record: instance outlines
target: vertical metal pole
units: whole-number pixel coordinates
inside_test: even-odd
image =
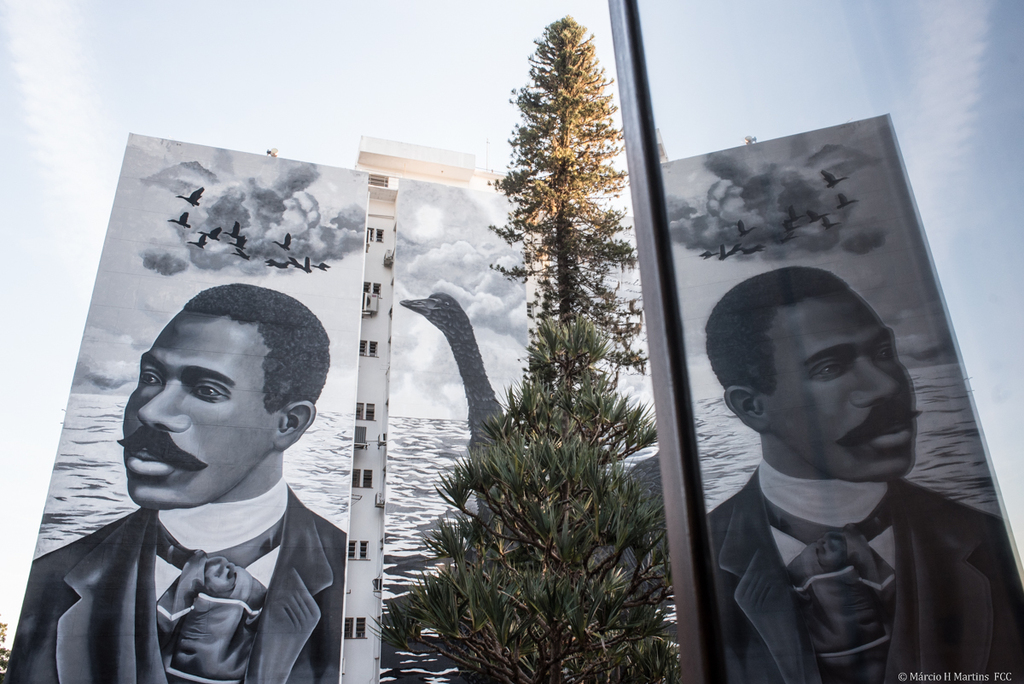
[[[636,0],[609,0],[626,150],[641,273],[651,369],[654,381],[664,502],[671,557],[681,665],[684,682],[720,683],[726,680],[717,622],[710,548],[700,475],[691,397],[685,361],[681,315],[675,277],[659,155]]]

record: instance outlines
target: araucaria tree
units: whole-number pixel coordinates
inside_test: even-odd
[[[0,623],[0,684],[3,684],[10,656],[10,650],[4,646],[6,637],[7,623]]]
[[[621,224],[626,213],[609,203],[626,188],[626,173],[615,168],[612,161],[622,152],[621,135],[611,118],[616,109],[595,52],[593,37],[570,16],[547,26],[530,61],[530,84],[512,94],[522,117],[510,140],[513,151],[512,170],[496,185],[514,204],[505,227],[490,227],[510,245],[522,247],[523,265],[512,268],[494,267],[510,278],[534,281],[537,285],[532,309],[534,318],[556,318],[566,323],[580,314],[589,319],[614,342],[608,359],[614,366],[644,369],[644,355],[637,347],[642,314],[639,300],[619,293],[622,272],[636,266],[635,248],[624,237],[628,229]]]
[[[423,645],[448,657],[465,670],[502,684],[653,683],[678,681],[678,665],[665,619],[665,604],[671,594],[662,503],[631,477],[622,460],[653,443],[655,435],[651,413],[619,396],[602,364],[609,345],[590,323],[580,318],[566,325],[543,320],[529,350],[531,367],[540,369],[507,394],[507,410],[484,425],[491,444],[471,450],[441,481],[439,493],[456,511],[426,536],[428,549],[441,564],[438,570],[424,575],[402,599],[392,602],[381,624],[382,638],[399,649]]]

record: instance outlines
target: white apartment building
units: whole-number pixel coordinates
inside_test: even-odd
[[[473,155],[365,137],[361,139],[355,170],[369,172],[361,332],[360,336],[354,453],[352,465],[342,681],[348,684],[379,682],[381,667],[381,644],[374,631],[383,609],[382,597],[384,565],[385,509],[387,498],[389,396],[393,317],[395,305],[395,264],[403,255],[396,252],[398,223],[398,199],[400,184],[407,179],[485,191],[500,175],[478,169]]]

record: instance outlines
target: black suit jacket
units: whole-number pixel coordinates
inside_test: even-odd
[[[5,682],[12,684],[166,684],[158,642],[153,584],[157,523],[157,511],[141,509],[91,534],[37,559],[33,564]],[[342,638],[346,533],[307,509],[289,490],[281,547],[259,623],[245,678],[247,684],[288,684],[337,683],[339,679]]]
[[[1014,681],[1024,681],[1024,596],[1005,527],[1000,519],[967,507],[900,479],[890,483],[887,498],[892,515],[896,557],[896,607],[885,682],[897,682],[899,673],[990,673],[1013,672]],[[745,487],[709,514],[716,572],[716,588],[729,684],[821,684],[812,644],[770,529],[756,472]]]

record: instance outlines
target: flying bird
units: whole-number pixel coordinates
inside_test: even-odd
[[[227,235],[236,240],[240,235],[240,229],[241,229],[239,221],[235,221],[234,225],[231,231]]]
[[[716,253],[711,251],[706,250],[706,251],[699,255],[702,259],[706,260],[716,255]]]
[[[790,232],[796,228],[796,224],[802,216],[796,213],[793,205],[790,205],[787,209],[787,211],[789,218],[783,220],[783,228],[786,232]]]
[[[755,226],[745,230],[744,222],[741,220],[737,222],[737,227],[741,238],[750,232],[757,229],[759,227]]]
[[[314,266],[314,268],[317,268],[325,272],[330,268],[330,265],[323,262],[319,264]]]
[[[844,194],[840,193],[838,194],[839,204],[836,209],[842,209],[850,205],[859,201],[856,199],[852,200],[848,200]]]
[[[779,240],[779,244],[783,244],[793,239],[800,237],[800,235],[792,233],[787,233],[783,238]]]
[[[835,188],[837,184],[843,180],[849,179],[847,177],[843,177],[837,178],[832,174],[825,170],[821,170],[820,172],[826,183],[828,189]]]
[[[292,241],[292,237],[290,233],[287,233],[283,243],[275,241],[272,242],[285,250],[290,251],[290,246]]]
[[[200,231],[200,235],[207,236],[210,240],[219,241],[219,236],[222,231],[222,227],[217,227],[210,231],[206,232]]]
[[[742,254],[747,255],[763,251],[765,248],[765,244],[758,244],[753,247],[749,248],[741,248]]]
[[[200,249],[204,249],[207,243],[207,238],[205,234],[202,234],[198,241],[192,242],[194,241],[190,241],[186,244],[192,244],[198,246]]]
[[[308,274],[312,272],[312,269],[309,257],[305,257],[304,264],[300,264],[294,257],[289,257],[289,263],[293,265],[297,268],[304,271]]]
[[[250,260],[250,256],[244,252],[241,248],[236,248],[233,254],[242,258],[247,261]]]
[[[244,248],[247,241],[247,237],[243,235],[239,235],[235,238],[235,242],[231,243],[235,246],[239,248]]]
[[[811,223],[822,221],[831,214],[818,214],[811,210],[807,210],[806,214]]]
[[[168,223],[169,222],[175,223],[183,227],[187,228],[191,228],[191,226],[188,222],[189,212],[183,212],[178,219],[168,219]]]
[[[827,217],[823,216],[821,220],[822,224],[826,230],[837,226],[841,225],[841,222],[833,222],[829,221]]]
[[[176,195],[176,197],[183,199],[190,203],[193,206],[199,206],[199,200],[203,193],[205,188],[201,186],[199,189],[194,191],[187,197],[182,195]]]
[[[281,269],[287,269],[291,265],[287,262],[281,263],[276,261],[272,259],[267,259],[265,263],[268,266],[275,267]]]
[[[727,258],[737,253],[741,248],[741,244],[737,244],[727,252],[724,244],[720,244],[718,260],[723,261]]]

